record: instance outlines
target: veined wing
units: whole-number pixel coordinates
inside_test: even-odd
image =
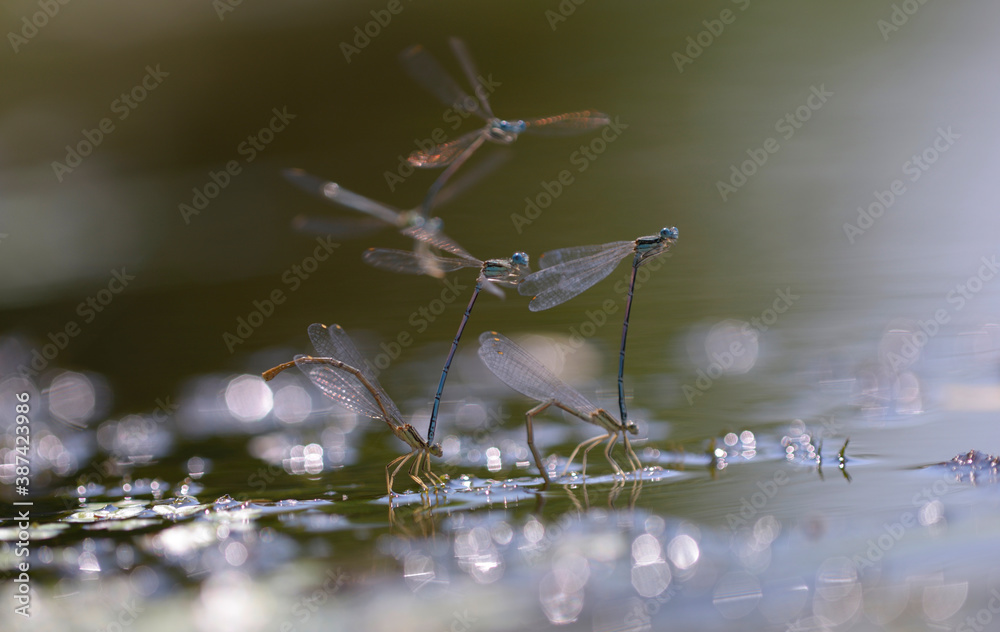
[[[476,100],[468,95],[454,80],[433,56],[422,45],[414,45],[404,50],[400,55],[400,60],[408,74],[418,83],[434,95],[445,105],[464,112],[473,112],[485,120],[489,120]]]
[[[427,152],[417,150],[411,153],[407,159],[410,164],[416,167],[427,168],[433,168],[445,166],[453,162],[460,156],[485,133],[481,129],[469,132],[450,141],[438,145]]]
[[[334,358],[358,370],[373,387],[391,419],[385,420],[396,427],[402,424],[402,415],[394,403],[384,391],[370,367],[345,331],[338,325],[325,326],[319,323],[314,323],[308,327],[308,334],[313,345],[320,356]],[[330,397],[355,411],[376,419],[383,419],[383,414],[374,395],[353,375],[348,372],[325,365],[308,365],[299,363],[299,357],[295,362],[307,376]]]
[[[540,135],[561,136],[573,135],[600,128],[610,123],[612,119],[607,115],[597,111],[586,110],[577,112],[572,112],[551,116],[525,120],[526,132]]]
[[[400,231],[400,233],[415,240],[426,244],[436,249],[448,252],[468,262],[468,267],[473,267],[482,263],[478,259],[474,257],[449,237],[438,230],[427,228],[426,223],[425,225],[411,227]]]
[[[453,52],[459,61],[470,85],[473,89],[482,107],[482,111],[487,115],[489,119],[495,118],[487,98],[486,99],[485,91],[480,89],[480,85],[479,74],[474,61],[463,40],[456,37],[451,37],[449,41]]]
[[[428,274],[428,270],[437,270],[444,273],[452,272],[467,267],[475,267],[480,264],[461,259],[440,257],[432,254],[419,254],[415,252],[392,249],[370,248],[363,255],[363,260],[368,264],[380,269],[399,273],[420,275],[421,274]]]
[[[329,326],[318,323],[314,323],[308,327],[307,332],[314,347],[320,356],[334,358],[360,370],[367,380],[379,390],[382,390],[375,374],[343,328],[336,324]]]
[[[401,214],[398,210],[351,191],[333,182],[324,180],[299,169],[285,169],[282,174],[290,182],[306,192],[375,217],[389,224],[399,226],[401,221]]]
[[[586,416],[596,411],[597,407],[575,390],[557,377],[534,357],[518,345],[501,334],[492,331],[482,333],[479,338],[480,343],[479,356],[488,369],[499,379],[512,389],[531,399],[541,402],[553,400]]]
[[[326,358],[316,358],[304,355],[297,355],[294,360],[297,366],[326,396],[342,406],[372,419],[382,420],[394,426],[400,425],[400,421],[387,419],[386,414],[390,415],[388,406],[385,414],[372,393],[351,372],[318,361]]]
[[[620,249],[630,248],[634,248],[634,241],[621,241],[602,244],[569,247],[551,250],[543,253],[539,259],[539,265],[540,269],[549,268],[570,261],[585,258],[611,250],[616,251]]]
[[[521,295],[533,297],[528,307],[532,311],[545,310],[569,300],[588,289],[608,276],[631,251],[631,242],[621,242],[629,245],[629,248],[622,247],[596,253],[584,258],[572,260],[540,270],[524,278],[518,286],[518,290]]]

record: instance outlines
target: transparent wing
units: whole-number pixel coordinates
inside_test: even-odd
[[[473,89],[482,107],[482,111],[491,119],[495,117],[485,94],[485,91],[480,89],[480,83],[478,71],[472,57],[463,41],[456,37],[451,37],[449,41],[453,52],[460,63],[470,85]]]
[[[611,250],[625,249],[627,247],[630,249],[634,248],[634,241],[622,241],[602,244],[569,247],[551,250],[543,253],[539,259],[539,265],[540,269],[549,268],[570,261],[588,257]]]
[[[398,210],[355,193],[333,182],[324,180],[299,169],[285,169],[282,174],[290,182],[306,192],[380,219],[389,224],[398,226],[402,225],[402,213]]]
[[[441,189],[455,173],[486,140],[487,135],[481,131],[461,152],[454,157],[428,190],[421,206],[424,216],[429,215],[429,209],[433,208],[436,204],[436,199],[438,194]]]
[[[477,279],[477,283],[480,283],[483,290],[501,299],[505,299],[505,295],[503,291],[498,285],[486,278],[481,274]]]
[[[395,404],[384,391],[370,367],[345,331],[338,325],[325,326],[319,323],[314,323],[308,327],[308,335],[319,356],[333,358],[359,370],[364,377],[376,390],[391,418],[386,421],[396,426],[402,425],[402,416]],[[354,376],[346,371],[335,369],[327,365],[314,365],[300,364],[297,356],[296,362],[300,369],[327,395],[351,409],[375,419],[382,419],[383,415],[373,394]]]
[[[441,189],[432,202],[432,209],[446,204],[463,194],[495,171],[511,158],[511,151],[498,150],[489,154],[489,156],[466,170],[450,184]]]
[[[427,152],[417,150],[411,153],[407,159],[410,164],[416,167],[427,168],[433,168],[445,166],[453,162],[475,143],[484,136],[483,130],[477,130],[465,134],[455,139],[439,145]]]
[[[374,218],[331,218],[300,215],[294,218],[292,222],[293,228],[298,231],[315,235],[332,235],[343,238],[354,238],[368,235],[380,230],[385,229],[386,225],[384,221]]]
[[[553,400],[587,417],[598,408],[575,390],[557,377],[534,357],[518,345],[501,334],[490,331],[480,335],[479,356],[488,369],[499,379],[512,389],[531,399],[541,402]]]
[[[424,273],[434,278],[443,279],[445,275],[445,271],[438,267],[436,260],[432,257],[433,253],[430,246],[424,242],[414,241],[414,253],[421,258],[419,262],[423,267]]]
[[[630,253],[632,249],[618,248],[594,254],[588,257],[573,260],[540,270],[524,278],[518,286],[518,290],[521,295],[533,297],[529,305],[530,311],[539,311],[548,309],[569,300],[588,289],[605,278],[615,269],[622,259]]]
[[[610,123],[611,119],[606,114],[595,111],[586,110],[584,111],[566,113],[558,115],[525,120],[526,132],[540,135],[559,136],[569,136],[600,128]]]
[[[400,60],[406,71],[414,80],[434,95],[442,104],[467,112],[472,112],[484,119],[488,119],[476,100],[469,96],[454,80],[433,56],[422,45],[414,45],[404,50],[400,55]]]
[[[418,275],[427,274],[434,276],[430,271],[435,270],[445,273],[451,272],[468,267],[475,267],[479,264],[462,259],[440,257],[432,254],[419,254],[415,252],[390,249],[370,248],[363,255],[363,260],[368,264],[377,268],[393,272]]]
[[[320,364],[315,362],[315,358],[308,356],[300,355],[295,357],[296,364],[299,368],[325,395],[344,407],[367,417],[374,419],[387,421],[375,398],[370,392],[355,376],[348,372],[327,364]]]
[[[451,253],[462,259],[466,260],[469,268],[481,264],[481,261],[474,257],[449,237],[440,231],[433,228],[428,228],[426,224],[423,226],[415,226],[400,231],[403,235],[428,245],[433,248]]]

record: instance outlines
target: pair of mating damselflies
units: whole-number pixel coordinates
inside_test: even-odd
[[[569,387],[554,389],[551,373],[529,371],[521,382],[513,383],[494,370],[498,377],[514,389],[543,403],[526,417],[529,445],[544,478],[549,481],[533,442],[531,418],[552,404],[567,410],[586,411],[573,413],[606,429],[617,428],[622,429],[627,422],[623,377],[627,331],[637,271],[642,264],[669,249],[679,236],[676,228],[663,228],[658,235],[600,245],[565,248],[547,252],[541,256],[542,270],[529,274],[528,257],[523,253],[516,253],[509,259],[479,260],[436,234],[422,234],[417,237],[430,240],[435,248],[451,252],[457,258],[448,258],[389,249],[369,249],[364,256],[366,262],[380,268],[403,273],[420,274],[430,267],[447,272],[467,267],[480,267],[480,275],[446,359],[435,396],[427,433],[428,441],[433,441],[442,394],[452,361],[478,295],[484,288],[500,296],[502,292],[491,284],[509,287],[516,286],[521,294],[534,296],[528,307],[534,312],[556,306],[578,295],[608,276],[626,256],[633,254],[633,266],[627,299],[620,349],[618,383],[621,421],[616,421],[602,410],[602,416],[594,417],[596,408],[589,404],[581,408],[578,404],[587,401],[577,394],[573,402],[562,402],[561,397]],[[525,384],[537,382],[535,390],[526,393]],[[514,345],[518,352],[511,354],[521,358],[527,355]],[[498,364],[486,362],[492,371]],[[607,450],[610,461],[611,440]],[[530,366],[525,362],[515,366]],[[616,473],[622,470],[615,465]]]

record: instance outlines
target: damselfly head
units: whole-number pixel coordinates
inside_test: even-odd
[[[498,120],[497,125],[503,130],[509,133],[515,134],[519,134],[524,132],[526,128],[526,123],[522,120],[509,121],[503,120]]]
[[[438,217],[434,217],[428,218],[423,216],[420,212],[414,211],[407,211],[404,220],[407,228],[419,228],[431,233],[441,232],[443,226],[443,220]]]
[[[518,136],[526,127],[523,121],[516,121],[510,122],[499,119],[494,119],[489,126],[487,133],[491,141],[501,144],[510,144],[514,142]]]
[[[529,257],[526,253],[522,252],[515,252],[511,258],[511,262],[515,265],[520,266],[529,266]]]
[[[638,427],[632,420],[627,420],[624,425],[625,430],[634,435],[638,434]]]
[[[431,454],[435,456],[440,457],[444,454],[440,443],[435,443],[428,446],[428,449]]]
[[[410,210],[401,213],[399,222],[400,226],[406,228],[421,227],[426,223],[426,219],[419,211]]]
[[[673,227],[665,228],[667,227],[661,229],[660,233],[660,237],[665,240],[677,241],[679,235],[677,227]]]

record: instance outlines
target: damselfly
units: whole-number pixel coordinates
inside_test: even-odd
[[[428,239],[435,248],[451,252],[456,257],[445,257],[391,249],[370,249],[364,253],[363,258],[369,264],[382,269],[407,274],[427,274],[427,268],[449,272],[464,268],[479,268],[480,272],[472,295],[465,311],[445,362],[436,392],[427,434],[429,442],[433,440],[444,385],[459,342],[480,292],[485,290],[502,298],[504,293],[499,287],[515,287],[524,275],[530,272],[528,255],[522,252],[516,252],[508,259],[479,260],[453,243],[442,240],[439,236],[423,234],[421,238]]]
[[[495,116],[489,103],[485,83],[463,41],[453,36],[449,43],[477,97],[470,97],[431,55],[420,45],[412,46],[401,53],[401,61],[410,76],[447,106],[454,108],[461,114],[473,113],[487,123],[484,127],[428,149],[420,149],[411,153],[408,159],[411,164],[418,167],[439,167],[450,165],[428,192],[428,199],[433,199],[436,192],[472,153],[487,140],[499,144],[510,144],[522,133],[553,135],[573,135],[602,127],[610,122],[610,118],[601,112],[588,110],[523,120],[504,120]]]
[[[480,335],[479,356],[489,370],[512,389],[541,404],[526,412],[527,441],[544,481],[549,482],[549,477],[534,443],[532,421],[536,415],[553,406],[601,428],[606,434],[581,442],[573,451],[564,470],[565,475],[579,450],[584,448],[582,472],[585,476],[587,456],[590,450],[606,440],[605,456],[617,474],[626,475],[610,454],[620,433],[623,439],[627,458],[635,473],[641,468],[641,464],[628,439],[628,434],[637,434],[637,427],[633,421],[621,422],[605,410],[594,405],[577,391],[563,382],[532,355],[501,334],[491,331]]]
[[[338,325],[327,326],[316,323],[308,328],[309,336],[320,357],[298,355],[294,360],[269,369],[263,373],[264,380],[271,381],[278,373],[297,365],[323,393],[341,405],[370,418],[385,421],[394,435],[410,447],[410,452],[391,461],[386,468],[387,489],[391,498],[394,478],[401,468],[415,456],[407,473],[426,492],[428,487],[421,477],[422,473],[435,485],[444,485],[443,481],[431,471],[430,456],[442,456],[442,446],[424,440],[413,426],[403,422],[401,413],[378,382],[376,377],[344,330]]]
[[[518,287],[520,294],[533,297],[529,305],[530,311],[541,311],[558,305],[580,294],[608,276],[625,257],[633,255],[632,272],[628,290],[621,340],[618,377],[619,400],[621,420],[628,420],[624,394],[623,376],[627,333],[637,271],[640,266],[654,257],[668,251],[678,238],[678,228],[662,228],[658,235],[644,236],[631,241],[621,241],[595,245],[557,249],[544,253],[539,260],[540,270],[525,277]]]
[[[364,213],[367,217],[338,218],[297,215],[293,223],[298,230],[317,234],[353,237],[371,233],[387,226],[394,227],[401,231],[414,227],[423,227],[429,230],[440,232],[442,224],[440,218],[430,216],[431,211],[448,203],[461,195],[494,171],[510,157],[508,151],[493,154],[465,172],[451,184],[444,188],[431,200],[426,199],[418,206],[408,210],[403,210],[356,193],[335,182],[329,181],[295,168],[283,170],[283,175],[288,181],[307,193],[345,207]]]

